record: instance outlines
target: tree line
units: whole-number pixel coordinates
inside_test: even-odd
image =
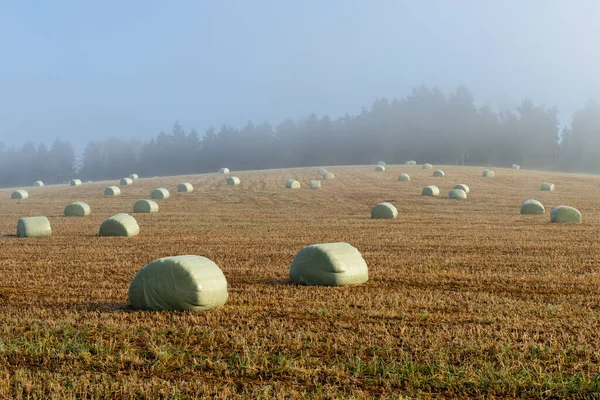
[[[70,143],[58,139],[49,147],[27,143],[20,148],[5,148],[0,143],[0,187],[28,186],[38,179],[48,183],[63,183],[75,177],[85,180],[116,179],[134,173],[144,176],[170,175],[213,172],[222,167],[241,170],[311,166],[375,164],[379,159],[391,163],[402,163],[407,160],[440,164],[510,166],[515,163],[525,168],[594,173],[600,172],[600,158],[594,153],[600,143],[600,105],[591,101],[573,115],[572,125],[560,129],[557,117],[558,109],[536,104],[525,98],[516,109],[495,110],[488,107],[477,107],[472,93],[463,85],[447,95],[436,87],[419,86],[403,99],[379,99],[356,115],[347,114],[336,119],[312,114],[300,119],[287,119],[275,126],[266,122],[259,124],[250,123],[239,129],[225,124],[218,131],[210,127],[201,136],[194,129],[187,131],[177,121],[169,134],[163,132],[149,141],[112,139],[90,141],[79,158]]]

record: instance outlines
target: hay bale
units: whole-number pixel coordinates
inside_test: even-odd
[[[470,193],[470,188],[465,184],[458,184],[454,186],[453,189],[458,189],[463,190],[466,194]]]
[[[449,198],[452,199],[467,199],[467,194],[464,190],[460,189],[452,189],[449,193]]]
[[[101,223],[99,234],[101,236],[120,236],[129,237],[139,235],[139,226],[136,220],[130,215],[126,213],[120,213],[107,219]]]
[[[83,202],[74,202],[67,205],[64,210],[64,216],[69,217],[82,217],[90,215],[91,211],[89,205]]]
[[[105,188],[104,193],[105,196],[119,196],[121,193],[120,188],[116,186],[110,186]]]
[[[135,180],[139,179],[139,178],[138,174],[130,174],[129,177],[130,179]]]
[[[177,190],[177,192],[191,192],[193,191],[193,187],[191,183],[185,182],[187,183],[182,183],[178,185]]]
[[[11,193],[11,199],[27,199],[28,197],[28,192],[24,190],[20,189],[18,190],[16,190]]]
[[[151,191],[151,198],[154,199],[166,199],[170,197],[170,195],[169,191],[165,188],[158,188]]]
[[[69,181],[70,186],[72,186],[77,187],[82,185],[82,183],[80,179],[73,179]]]
[[[286,182],[286,188],[291,189],[297,189],[301,188],[301,186],[300,182],[297,181],[292,179],[288,179]]]
[[[17,225],[17,237],[21,238],[26,237],[36,237],[51,236],[51,225],[47,217],[43,216],[37,216],[35,217],[27,217],[19,219]]]
[[[380,166],[384,166],[385,168],[386,164],[384,161],[380,161],[375,165]]]
[[[551,222],[556,223],[578,223],[582,221],[582,216],[580,212],[576,209],[569,206],[561,205],[554,208],[551,212],[550,218]]]
[[[371,212],[371,219],[392,219],[397,218],[398,212],[395,206],[387,202],[383,202],[372,207]]]
[[[398,177],[398,181],[410,181],[410,177],[409,175],[405,173],[401,173]]]
[[[417,165],[416,161],[412,160],[408,160],[410,161],[406,161],[405,164],[406,165],[411,165],[409,166],[416,165]]]
[[[43,182],[38,180],[39,181],[34,182],[33,186],[39,187],[43,187],[44,185],[44,183]]]
[[[133,180],[130,178],[123,178],[120,180],[120,184],[121,186],[125,186],[132,185],[133,184]]]
[[[547,182],[543,182],[541,186],[541,191],[554,191],[554,184]]]
[[[227,182],[227,185],[231,186],[235,186],[240,184],[240,180],[238,177],[232,176],[233,177],[229,177],[226,182]]]
[[[230,171],[228,168],[221,168],[219,171],[219,173],[223,174],[227,174],[231,172]]]
[[[364,283],[368,281],[368,268],[366,263],[359,251],[348,243],[327,243],[323,244],[317,244],[305,247],[298,252],[291,263],[289,272],[291,281],[298,284],[325,286],[339,286]]]
[[[540,215],[545,213],[545,209],[541,202],[538,201],[533,199],[529,199],[522,203],[521,207],[520,208],[520,214],[527,215],[527,214],[534,215]]]
[[[317,172],[318,175],[322,176],[327,173],[329,172],[324,168],[319,168]]]
[[[520,165],[514,164],[513,163],[512,168],[518,170],[520,169]]]
[[[445,175],[443,171],[441,170],[436,170],[433,172],[433,176],[436,177],[444,177]]]
[[[157,203],[151,200],[139,200],[134,204],[133,211],[135,213],[154,213],[158,212],[159,208]]]
[[[425,169],[431,169],[434,167],[430,164],[428,163],[424,163],[422,168]]]
[[[375,169],[376,172],[384,172],[385,170],[385,166],[381,165],[377,165]]]
[[[429,185],[431,186],[427,186],[422,189],[422,196],[439,196],[440,192],[438,187],[433,185]]]
[[[333,173],[329,172],[326,173],[322,175],[322,177],[323,180],[331,180],[335,179],[335,175]]]
[[[128,296],[132,308],[138,310],[151,310],[160,311],[164,310],[199,311],[208,310],[225,304],[228,298],[227,281],[221,269],[210,259],[195,255],[184,255],[162,258],[151,262],[138,271],[130,284]]]
[[[310,189],[321,189],[321,181],[317,180],[311,180],[310,183]]]
[[[495,172],[489,169],[485,169],[482,174],[482,176],[487,177],[493,177],[495,176]]]

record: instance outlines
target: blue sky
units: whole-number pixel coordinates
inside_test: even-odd
[[[312,112],[334,116],[358,112],[378,97],[404,97],[414,85],[437,85],[447,92],[464,83],[473,91],[478,102],[515,106],[525,95],[547,106],[558,106],[562,125],[570,123],[571,114],[591,98],[600,99],[600,1],[504,0],[424,0],[420,1],[366,0],[316,0],[126,1],[8,0],[0,3],[0,141],[12,146],[28,141],[51,143],[55,138],[69,139],[80,147],[92,138],[121,137],[146,139],[169,129],[175,120],[202,133],[209,126],[219,127],[224,123],[241,126],[249,120],[279,122],[287,117],[302,117]]]

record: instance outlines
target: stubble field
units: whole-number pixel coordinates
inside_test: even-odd
[[[207,397],[290,398],[535,397],[598,396],[600,389],[600,183],[598,177],[495,168],[496,178],[482,178],[480,167],[443,167],[447,177],[437,178],[419,167],[390,166],[381,174],[371,166],[328,168],[337,179],[323,182],[322,190],[308,190],[308,181],[318,178],[315,168],[231,173],[241,179],[241,186],[228,187],[222,174],[140,179],[115,198],[102,196],[104,187],[117,181],[30,188],[28,200],[10,200],[10,190],[0,190],[0,398],[186,398]],[[224,306],[207,312],[139,312],[128,309],[127,285],[142,266],[160,257],[196,253],[211,259],[222,269],[229,283],[229,300]],[[287,272],[294,256],[304,245],[345,241],[359,249],[369,266],[370,281],[363,285],[337,288],[290,285]],[[98,237],[99,223],[118,212],[131,212],[135,200],[147,198],[154,187],[168,187],[172,198],[159,201],[159,214],[134,214],[142,231],[133,238]],[[47,215],[54,231],[51,237],[19,239],[15,236],[18,217]],[[549,211],[559,204],[573,205],[583,213],[582,224],[550,224]],[[396,220],[370,220],[370,206],[385,201],[393,203],[400,213]],[[93,214],[85,218],[64,218],[63,209],[71,201],[88,202]],[[545,216],[520,216],[520,203],[534,197],[546,206]],[[448,190],[460,182],[472,188],[467,201],[448,200]],[[441,198],[421,197],[421,187],[433,184],[440,188]],[[176,184],[187,181],[195,185],[193,193],[176,193]],[[299,179],[302,190],[284,189],[287,178]],[[543,180],[556,184],[555,192],[540,192]],[[396,182],[399,172],[409,172],[412,182]]]

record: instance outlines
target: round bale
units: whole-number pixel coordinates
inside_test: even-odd
[[[286,182],[286,188],[291,189],[297,189],[301,188],[301,184],[297,180],[289,179]]]
[[[219,173],[223,174],[227,174],[231,171],[227,168],[221,168],[219,171]]]
[[[170,195],[169,191],[165,188],[158,188],[151,191],[151,198],[154,199],[166,199],[170,197]]]
[[[331,180],[335,179],[335,175],[333,173],[329,172],[326,173],[322,175],[322,177],[323,180]]]
[[[70,185],[71,186],[75,186],[73,187],[81,186],[82,183],[80,179],[72,179],[72,181],[71,179],[69,183]]]
[[[328,171],[324,168],[319,168],[317,172],[317,174],[321,176],[327,173]]]
[[[378,172],[384,172],[385,170],[385,166],[383,165],[378,165],[375,167],[375,171]]]
[[[39,181],[34,182],[34,185],[33,186],[39,187],[43,187],[44,185],[44,183],[43,182],[38,180]]]
[[[105,187],[104,194],[106,196],[119,196],[121,193],[120,188],[116,186],[110,186],[106,188]]]
[[[211,309],[225,304],[228,298],[227,281],[221,269],[210,259],[195,255],[184,255],[162,258],[151,262],[137,272],[130,284],[128,295],[131,307],[136,310],[171,311],[175,310],[188,311],[202,311]]]
[[[157,203],[151,200],[139,200],[134,204],[133,211],[135,213],[154,213],[158,212],[159,208]]]
[[[405,173],[401,173],[398,177],[398,181],[410,181],[410,177],[409,175]]]
[[[227,185],[231,186],[235,186],[240,184],[240,180],[238,177],[232,176],[228,178],[226,182],[227,182]]]
[[[397,218],[398,212],[395,206],[387,202],[383,202],[372,207],[371,212],[371,219],[392,219]]]
[[[191,192],[193,191],[193,187],[191,183],[185,182],[187,183],[182,183],[178,185],[177,190],[179,192]]]
[[[433,176],[436,177],[444,177],[445,175],[443,171],[441,170],[436,170],[433,172]]]
[[[384,161],[380,161],[375,165],[380,166],[384,166],[385,168],[386,164]]]
[[[545,213],[545,209],[542,203],[534,199],[529,199],[522,203],[521,207],[520,208],[520,214],[527,215],[525,214],[536,215],[540,215]]]
[[[27,199],[28,197],[28,192],[24,190],[20,189],[18,190],[16,190],[11,193],[11,199]]]
[[[360,284],[368,281],[368,268],[366,263],[359,251],[348,243],[326,243],[324,244],[317,244],[305,247],[298,252],[291,263],[289,272],[291,281],[298,284],[325,286],[339,286],[356,284]]]
[[[17,235],[19,238],[28,237],[36,237],[51,236],[51,226],[49,221],[47,217],[43,216],[37,216],[35,217],[28,217],[19,219],[17,225]]]
[[[132,185],[133,184],[133,180],[130,178],[123,178],[120,180],[120,184],[121,186],[125,186]]]
[[[431,169],[434,167],[430,164],[428,163],[424,163],[422,168],[425,169]]]
[[[429,186],[427,186],[422,189],[422,196],[439,196],[440,192],[438,187],[433,185]]]
[[[512,168],[518,170],[520,169],[520,165],[514,164],[513,163]]]
[[[569,206],[561,205],[554,208],[551,212],[550,218],[552,223],[576,223],[581,222],[582,216],[580,212],[576,209]]]
[[[458,189],[463,190],[466,194],[470,193],[470,188],[465,184],[458,184],[454,186],[453,189]]]
[[[467,199],[467,194],[464,190],[460,189],[452,189],[449,193],[449,198],[452,199]]]
[[[135,180],[139,179],[139,178],[138,174],[130,174],[129,177],[130,179]]]
[[[139,226],[134,217],[126,213],[120,213],[107,219],[101,223],[99,234],[101,236],[120,236],[129,237],[139,235]]]
[[[485,169],[482,174],[482,176],[487,177],[493,177],[495,176],[495,172],[494,171],[489,169]]]
[[[321,181],[317,180],[311,180],[310,183],[310,189],[321,189]]]
[[[74,202],[67,205],[64,210],[64,216],[69,217],[82,217],[90,215],[91,211],[90,206],[83,202]]]
[[[541,186],[541,191],[554,191],[554,184],[547,182],[543,182]]]

